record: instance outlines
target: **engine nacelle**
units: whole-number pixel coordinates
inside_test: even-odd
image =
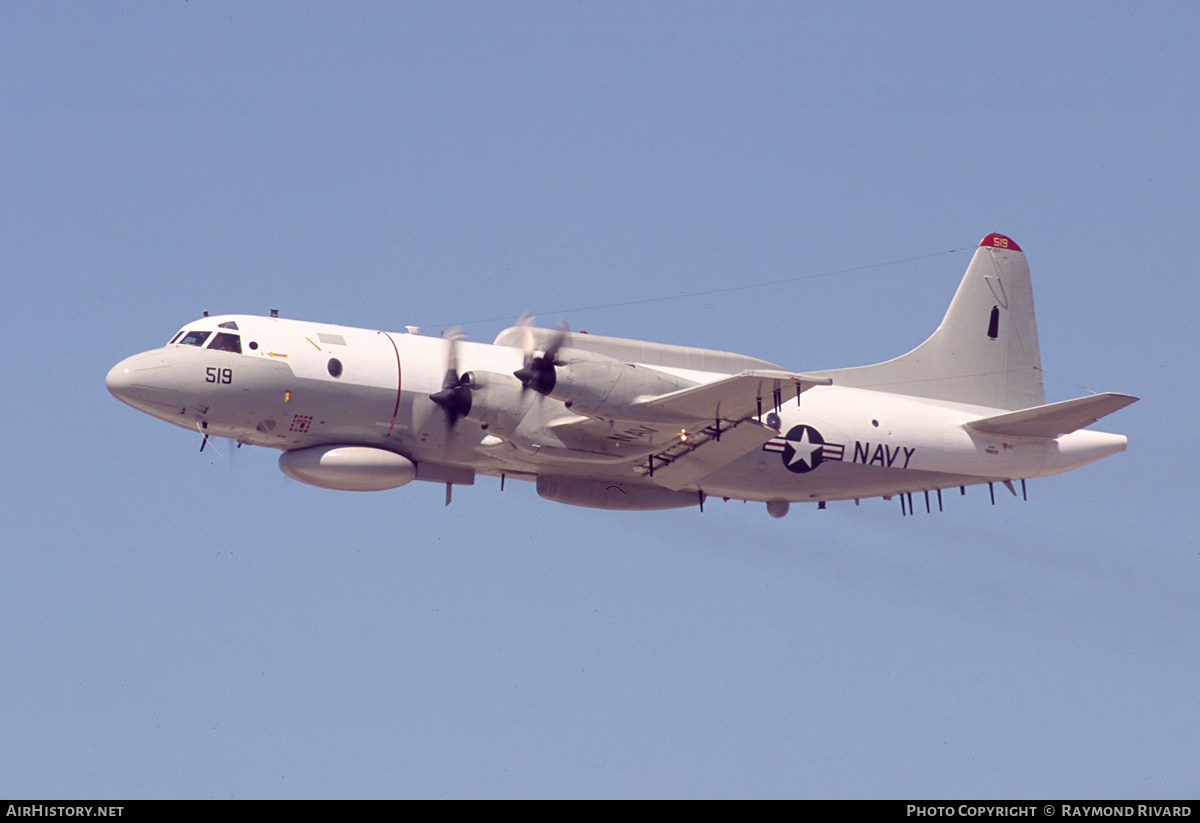
[[[585,356],[578,356],[556,368],[555,383],[548,395],[563,402],[575,413],[587,416],[605,417],[607,412],[627,412],[630,405],[642,398],[658,396],[695,385],[694,382],[666,374],[650,367],[625,363],[617,360],[589,353]]]
[[[538,476],[536,484],[537,492],[542,498],[577,506],[614,510],[656,510],[688,507],[699,505],[703,499],[701,493],[669,490],[661,487],[557,476]]]
[[[324,445],[288,451],[279,456],[279,467],[288,476],[305,483],[324,488],[355,491],[370,491],[394,488],[412,481],[416,475],[416,465],[404,456],[381,448],[345,445]]]
[[[532,401],[532,392],[526,392],[512,375],[480,371],[474,371],[463,374],[463,382],[470,388],[472,400],[470,408],[465,417],[501,435],[509,434],[519,426]]]

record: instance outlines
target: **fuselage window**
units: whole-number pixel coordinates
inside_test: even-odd
[[[202,346],[211,334],[211,331],[204,331],[194,330],[186,333],[184,337],[178,341],[180,345]]]
[[[211,350],[225,351],[234,353],[241,354],[240,335],[222,332],[214,337],[213,342],[207,347]]]

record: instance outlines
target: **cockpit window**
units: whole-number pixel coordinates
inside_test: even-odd
[[[211,350],[225,351],[240,354],[242,353],[239,335],[225,332],[216,333],[212,343],[207,347]]]
[[[186,335],[177,342],[181,345],[202,346],[212,332],[210,331],[193,330],[186,333]]]
[[[234,330],[238,330],[238,327],[235,321],[226,321],[218,324],[218,328],[224,328]]]
[[[183,335],[184,331],[182,330],[177,332],[167,345],[173,344]]]

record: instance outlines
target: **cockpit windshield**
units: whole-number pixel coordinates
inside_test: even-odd
[[[170,340],[168,344],[184,345],[205,348],[216,351],[224,351],[238,354],[242,353],[241,339],[239,334],[225,331],[218,331],[214,334],[213,330],[185,329],[179,332]],[[218,328],[237,329],[236,323],[230,321],[219,325]]]
[[[202,346],[211,334],[211,331],[191,330],[186,333],[183,337],[178,340],[178,345]]]
[[[211,350],[217,350],[241,354],[242,352],[239,335],[225,332],[221,332],[216,334],[212,342],[208,347]]]

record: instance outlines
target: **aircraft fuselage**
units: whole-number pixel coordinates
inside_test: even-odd
[[[554,434],[557,423],[578,417],[560,399],[521,392],[514,378],[509,387],[519,425],[497,436],[492,425],[464,418],[451,426],[430,396],[442,386],[448,345],[447,339],[282,319],[238,315],[204,318],[186,326],[184,333],[238,335],[241,353],[176,343],[127,358],[112,369],[107,380],[111,392],[134,408],[194,432],[287,451],[342,444],[373,447],[405,455],[421,470],[417,479],[467,483],[475,473],[529,479],[542,475],[652,485],[655,475],[646,460],[684,437],[683,426],[667,435],[633,421],[611,420],[600,436],[575,449]],[[1081,430],[1056,439],[995,436],[972,431],[965,423],[998,410],[830,384],[782,399],[777,411],[767,396],[761,419],[776,435],[701,479],[670,490],[745,500],[817,501],[862,498],[1056,474],[1125,449],[1124,436]],[[458,342],[458,369],[478,375],[508,376],[522,367],[524,354],[518,347]],[[724,375],[704,370],[658,366],[654,368],[687,383],[701,384]],[[682,502],[691,497],[661,497]]]
[[[346,490],[379,490],[422,479],[450,484],[472,484],[477,473],[534,480],[541,496],[561,502],[610,509],[651,509],[701,505],[706,495],[768,502],[768,512],[781,517],[790,502],[910,495],[957,486],[1032,478],[1066,471],[1125,449],[1125,437],[1084,428],[1137,399],[1113,392],[1045,404],[1029,270],[1022,250],[1006,236],[991,233],[981,241],[941,323],[925,342],[901,357],[873,365],[798,374],[762,360],[727,352],[519,326],[505,330],[490,344],[255,316],[204,317],[181,330],[165,347],[124,359],[107,376],[108,389],[122,401],[163,420],[205,434],[282,450],[279,467],[290,476],[314,485]]]

